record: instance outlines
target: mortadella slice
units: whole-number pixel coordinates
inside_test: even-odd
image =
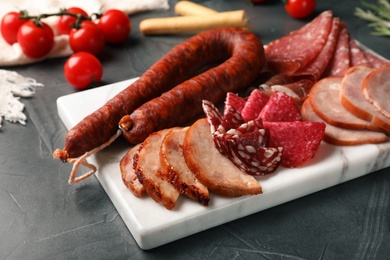
[[[301,110],[302,117],[307,121],[318,122],[324,122],[326,125],[325,132],[324,141],[330,144],[337,145],[349,146],[370,143],[379,143],[386,142],[388,139],[384,133],[367,130],[359,130],[347,129],[331,125],[323,121],[315,112],[312,107],[309,99],[306,99],[303,104]]]

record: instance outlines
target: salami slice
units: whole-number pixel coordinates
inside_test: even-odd
[[[318,81],[325,70],[334,53],[336,45],[340,30],[340,22],[339,18],[335,17],[332,21],[332,25],[331,30],[327,38],[326,42],[324,46],[319,53],[313,60],[312,62],[305,67],[294,73],[294,76],[300,78],[304,77],[310,79],[314,82]]]
[[[279,122],[298,121],[302,120],[299,109],[291,97],[283,92],[274,92],[265,106],[262,110],[259,115],[263,122]]]
[[[332,27],[333,15],[331,11],[324,11],[313,20],[311,22],[287,35],[269,43],[265,48],[265,53],[268,67],[277,74],[281,73],[292,74],[303,68],[318,56],[325,44]]]
[[[248,98],[244,107],[241,112],[241,114],[245,122],[256,119],[259,116],[260,112],[269,100],[269,96],[260,90],[256,89],[251,92],[251,93]]]
[[[224,131],[228,131],[228,130],[237,128],[238,127],[245,122],[240,112],[230,105],[225,105],[225,109],[224,107],[225,112],[223,120],[221,124],[222,128],[223,126]]]
[[[366,58],[373,67],[378,68],[388,66],[390,66],[390,61],[381,57],[375,53],[372,53],[374,52],[368,50],[364,50],[364,54]]]
[[[360,47],[356,41],[353,37],[350,37],[350,54],[351,62],[350,60],[351,66],[352,67],[353,66],[364,65],[371,66],[371,64],[367,58],[366,57],[363,50]]]
[[[322,77],[339,76],[343,76],[345,72],[350,66],[350,54],[349,45],[350,37],[345,23],[343,21],[340,25],[340,32],[338,37],[336,46],[334,54],[331,59]]]
[[[324,137],[325,129],[325,123],[321,122],[296,121],[292,122],[264,122],[264,127],[270,130],[270,136],[269,147],[283,147],[282,166],[290,168],[299,167],[301,166],[314,156],[318,149],[320,144]]]
[[[211,131],[211,133],[215,132],[223,121],[223,117],[216,106],[211,102],[207,100],[203,100],[202,103],[202,107],[205,114],[210,125]]]
[[[246,100],[243,98],[234,93],[230,92],[228,92],[226,96],[225,103],[225,107],[230,106],[232,107],[239,112],[241,112],[245,105],[246,104]],[[224,111],[224,114],[226,114],[226,111]]]

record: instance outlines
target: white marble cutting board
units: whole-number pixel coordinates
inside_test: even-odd
[[[129,144],[117,142],[87,160],[98,167],[97,177],[118,211],[134,238],[142,249],[150,249],[190,235],[210,228],[251,214],[295,199],[338,184],[390,166],[390,141],[386,143],[377,145],[361,145],[353,147],[339,147],[322,143],[315,157],[304,166],[296,169],[279,168],[275,174],[257,178],[263,189],[263,194],[255,196],[247,196],[239,198],[225,198],[211,194],[211,199],[208,207],[202,206],[182,196],[173,210],[169,211],[148,197],[141,199],[135,197],[122,183],[119,167],[119,162],[129,148]],[[61,97],[57,99],[58,114],[68,130],[86,116],[101,106],[110,98],[136,80],[132,79],[113,84]]]

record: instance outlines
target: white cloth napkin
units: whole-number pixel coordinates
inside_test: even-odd
[[[75,6],[83,9],[89,14],[102,12],[113,8],[122,10],[130,15],[137,12],[160,9],[165,10],[169,9],[168,0],[85,0],[87,1],[73,0],[0,0],[0,22],[4,14],[13,11],[27,10],[30,15],[36,15],[44,13],[51,13],[58,12],[60,8],[66,8]],[[20,97],[28,97],[34,95],[36,87],[43,87],[43,84],[37,82],[33,79],[24,77],[16,72],[0,69],[0,128],[2,125],[2,120],[4,119],[10,122],[25,124],[27,118],[23,112],[24,108],[24,104],[20,101]],[[54,30],[55,35],[55,44],[52,50],[47,56],[40,59],[32,59],[24,55],[18,43],[10,45],[6,42],[0,34],[0,67],[20,65],[37,62],[44,59],[56,57],[65,57],[71,55],[72,51],[68,44],[68,36],[64,35],[58,35],[55,25],[59,17],[50,17],[45,20]]]
[[[130,15],[137,12],[152,10],[165,10],[169,9],[168,0],[88,0],[86,1],[74,0],[0,0],[0,21],[5,13],[13,11],[27,10],[30,15],[36,15],[44,13],[51,13],[58,12],[60,8],[66,8],[76,6],[82,8],[89,14],[101,12],[113,8],[122,10]],[[52,50],[47,56],[40,59],[32,59],[24,55],[18,43],[16,43],[11,46],[0,36],[0,67],[19,65],[37,62],[37,61],[48,58],[69,56],[72,52],[68,44],[68,35],[58,35],[55,26],[58,17],[50,17],[44,20],[46,22],[53,28],[56,35],[55,38],[55,44]]]

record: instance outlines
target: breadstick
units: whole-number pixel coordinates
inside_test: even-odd
[[[219,13],[218,12],[210,8],[191,2],[182,0],[183,1],[178,1],[176,5],[175,6],[175,12],[177,15],[188,16],[192,16],[190,15],[197,16],[204,16],[211,15]]]
[[[204,30],[225,27],[236,27],[250,29],[249,27],[248,19],[245,14],[244,10],[239,10],[235,11],[222,12],[207,16],[180,16],[176,17],[156,18],[146,19],[140,22],[140,30],[144,35],[161,34],[169,34],[191,32]]]

